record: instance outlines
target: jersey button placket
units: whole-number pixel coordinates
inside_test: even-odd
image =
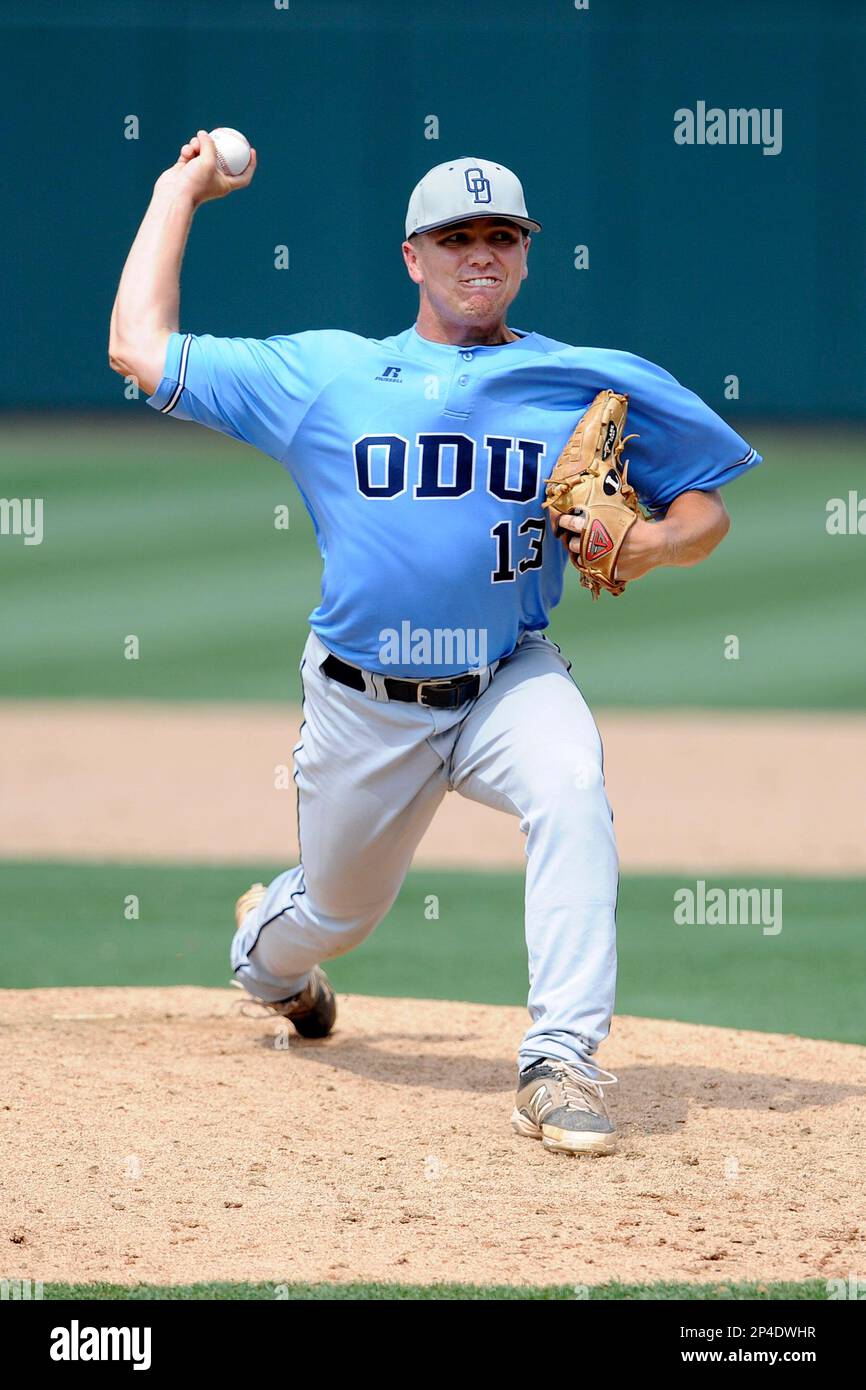
[[[467,417],[471,412],[472,407],[471,396],[472,376],[464,370],[464,363],[473,361],[473,354],[468,351],[462,351],[459,355],[455,355],[453,370],[444,409],[446,414]]]

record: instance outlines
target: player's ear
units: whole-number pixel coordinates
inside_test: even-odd
[[[416,238],[402,242],[402,253],[409,276],[416,284],[423,284],[424,277],[416,247],[413,243]]]
[[[524,238],[524,257],[521,275],[522,280],[527,278],[528,272],[527,259],[531,244],[531,236],[527,234]]]

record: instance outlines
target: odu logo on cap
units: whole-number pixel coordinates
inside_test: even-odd
[[[485,177],[483,171],[479,166],[465,169],[464,174],[465,184],[468,192],[473,193],[475,204],[489,204],[491,200],[491,187],[489,179]]]

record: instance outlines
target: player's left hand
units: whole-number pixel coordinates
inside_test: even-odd
[[[661,523],[653,523],[638,517],[630,528],[624,540],[617,559],[615,578],[625,582],[642,576],[665,562]],[[586,517],[563,514],[556,518],[560,538],[568,550],[570,559],[575,563],[575,555],[579,554],[580,544],[579,536],[585,525]]]

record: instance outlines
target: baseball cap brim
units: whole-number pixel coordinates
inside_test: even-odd
[[[419,234],[440,228],[486,217],[498,222],[511,223],[531,232],[540,232],[543,225],[531,219],[508,214],[497,214],[486,211],[477,213],[462,213],[450,218],[414,228],[410,235]]]

